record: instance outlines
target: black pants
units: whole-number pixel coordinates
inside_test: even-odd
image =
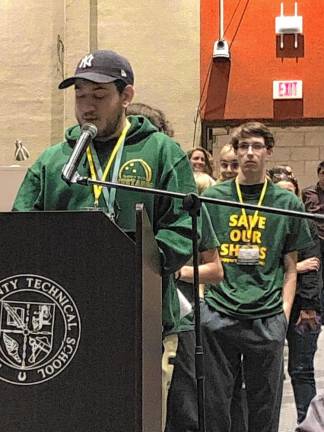
[[[293,307],[287,334],[288,345],[289,349],[288,366],[288,372],[290,376],[293,389],[297,412],[297,422],[300,423],[304,420],[311,400],[315,397],[316,393],[314,366],[314,358],[317,347],[317,340],[319,335],[320,329],[314,331],[312,330],[307,330],[303,333],[301,333],[296,329],[296,325],[299,315],[300,309],[296,307]]]
[[[282,381],[283,349],[287,325],[287,321],[283,314],[261,319],[238,320],[211,310],[205,303],[201,310],[203,343],[205,354],[205,361],[206,419],[206,432],[229,432],[231,428],[231,406],[235,381],[240,371],[242,354],[245,379],[248,410],[248,432],[278,432],[280,405],[282,393]]]
[[[321,321],[324,326],[324,282],[323,284],[320,291],[321,309]],[[322,277],[323,283],[324,281],[324,239],[320,239],[321,258],[321,263]]]
[[[283,349],[287,325],[284,315],[280,314],[269,318],[254,320],[237,320],[212,311],[207,305],[201,304],[202,332],[205,355],[205,362],[206,432],[242,432],[241,429],[233,431],[230,413],[235,380],[240,370],[242,353],[243,358],[249,416],[249,432],[277,432],[278,428],[282,391],[282,379]],[[174,370],[167,403],[167,418],[165,432],[196,432],[198,428],[196,385],[194,359],[194,332],[183,332],[178,334],[178,346],[174,364]]]
[[[242,362],[240,370],[234,384],[233,395],[231,403],[231,432],[248,432],[248,411],[246,393],[246,389],[244,375],[243,366],[243,362]]]
[[[176,356],[173,360],[174,366],[170,388],[168,394],[166,423],[165,432],[197,432],[198,428],[197,389],[195,371],[195,335],[194,331],[178,332],[178,343]]]

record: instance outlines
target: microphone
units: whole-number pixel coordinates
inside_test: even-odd
[[[72,153],[68,161],[64,166],[62,170],[61,177],[67,184],[76,183],[80,176],[77,172],[78,167],[82,157],[91,141],[96,136],[98,131],[96,126],[90,123],[85,123],[81,128],[81,135],[77,141]]]

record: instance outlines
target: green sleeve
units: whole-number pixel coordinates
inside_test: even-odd
[[[19,189],[12,208],[13,211],[27,211],[40,210],[40,211],[44,209],[42,187],[41,177],[41,173],[42,169],[40,160],[37,160],[31,168],[28,169],[24,179]]]
[[[192,225],[191,218],[187,212],[182,209],[182,199],[160,197],[155,200],[155,216],[154,221],[156,237],[158,244],[164,255],[164,260],[163,271],[168,274],[174,272],[185,264],[192,255]],[[185,154],[177,147],[173,155],[168,154],[164,161],[164,169],[161,178],[160,188],[170,191],[186,193],[196,192],[196,187],[190,164]],[[201,236],[201,221],[199,217],[198,224],[198,235]]]
[[[202,252],[207,250],[214,249],[220,246],[218,239],[213,228],[209,214],[205,204],[202,204],[201,212],[202,224],[202,233],[201,240],[199,246],[199,251]]]

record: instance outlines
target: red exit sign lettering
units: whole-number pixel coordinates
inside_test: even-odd
[[[302,99],[303,95],[303,82],[300,80],[293,80],[285,81],[287,80],[283,81],[273,81],[273,99]]]

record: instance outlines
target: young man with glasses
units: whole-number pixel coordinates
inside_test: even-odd
[[[278,432],[282,384],[283,350],[288,321],[294,297],[296,284],[296,251],[312,243],[306,222],[302,219],[288,217],[257,211],[207,204],[214,229],[221,245],[219,251],[224,270],[224,280],[218,284],[209,286],[201,312],[202,322],[202,333],[205,353],[206,395],[206,432],[228,432],[231,427],[231,416],[230,411],[235,381],[240,369],[242,355],[247,396],[249,432]],[[266,162],[273,152],[274,140],[269,129],[259,122],[250,122],[242,125],[232,134],[231,141],[239,164],[238,177],[210,188],[205,192],[205,196],[239,202],[295,210],[303,210],[303,205],[297,197],[271,183],[266,176]]]

